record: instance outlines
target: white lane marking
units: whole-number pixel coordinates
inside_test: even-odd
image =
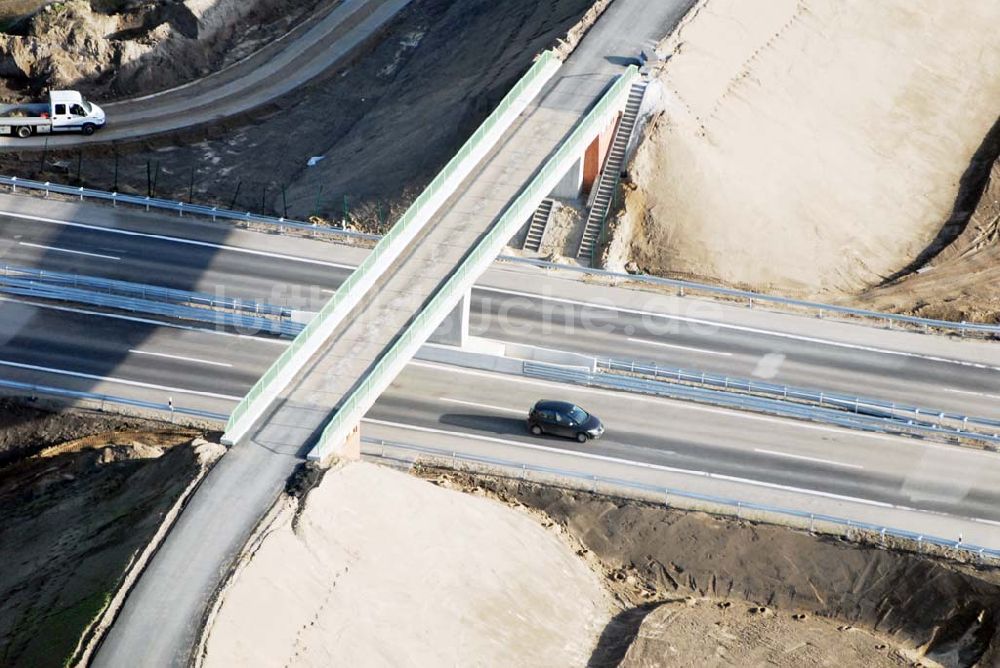
[[[620,395],[629,402],[636,401],[652,403],[661,405],[668,404],[680,409],[720,414],[743,419],[774,423],[803,429],[828,432],[844,436],[891,441],[905,448],[923,448],[953,452],[958,448],[964,456],[976,456],[990,459],[993,464],[999,459],[996,453],[966,447],[943,444],[897,436],[810,424],[791,418],[782,418],[751,414],[736,410],[705,406],[679,400],[630,394],[613,390],[592,388],[541,380],[530,379],[506,374],[486,372],[436,363],[413,360],[408,365],[434,369],[446,372],[461,373],[488,378],[494,381],[505,379],[512,382],[598,395],[606,398],[610,394]]]
[[[923,442],[910,440],[903,437],[817,425],[794,419],[758,415],[738,410],[711,407],[674,399],[645,396],[614,390],[593,388],[503,374],[498,374],[422,361],[412,360],[409,365],[435,369],[446,372],[480,376],[494,380],[506,380],[511,382],[602,396],[618,395],[631,402],[636,401],[660,405],[667,404],[686,410],[726,415],[734,418],[772,423],[808,430],[828,432],[844,436],[892,441],[908,447],[912,445],[930,445]]]
[[[192,390],[130,380],[97,375],[13,362],[0,359],[0,366],[5,366],[43,372],[58,375],[62,375],[138,387],[182,394],[187,394],[234,401],[241,401],[244,397],[239,397],[210,392]]]
[[[23,299],[16,299],[0,296],[0,301],[21,304],[37,308],[84,315],[101,317],[188,331],[246,339],[267,343],[276,344],[286,347],[290,345],[291,341],[235,333],[206,328],[188,326],[132,316],[92,311],[50,304],[45,304]]]
[[[844,463],[818,458],[770,450],[754,448],[754,451],[759,453],[764,454],[820,463],[846,468],[863,469],[864,467],[859,465]]]
[[[630,309],[492,287],[474,286],[475,290],[522,296],[543,301],[552,301],[607,310],[715,326],[721,328],[821,344],[884,354],[919,358],[928,360],[1000,371],[1000,367],[916,353],[890,350],[786,333],[728,324],[683,316]],[[247,254],[277,258],[291,261],[351,270],[356,269],[356,265],[345,264],[287,255],[174,237],[72,222],[0,210],[0,215],[26,220],[30,220],[124,235],[155,239],[191,245],[214,248]]]
[[[474,407],[511,413],[521,415],[527,415],[527,410],[516,409],[474,402],[451,398],[445,397],[438,397],[441,401]]]
[[[719,328],[781,338],[882,354],[908,357],[978,368],[1000,371],[1000,367],[979,363],[940,357],[926,354],[893,350],[782,332],[761,329],[757,328],[671,314],[660,313],[603,304],[599,304],[499,288],[480,286],[475,287],[479,290],[514,295],[542,301],[549,301],[606,310],[711,326]]]
[[[335,294],[336,292],[336,290],[326,289],[321,289],[322,294],[323,293],[330,294]]]
[[[955,393],[976,396],[980,397],[996,399],[1000,399],[1000,395],[994,394],[984,393],[972,391],[962,390],[950,388],[944,388],[943,392]]]
[[[118,261],[120,261],[121,257],[62,248],[22,241],[18,245],[34,248],[46,250],[63,253],[87,256]]]
[[[662,342],[639,338],[628,337],[627,341],[643,344],[670,348],[712,355],[733,356],[733,352],[716,351]]]
[[[21,219],[115,234],[152,239],[170,242],[217,249],[259,256],[276,258],[289,261],[337,268],[355,270],[355,266],[351,265],[264,251],[176,237],[101,226],[60,220],[43,217],[22,214],[0,210],[0,215]]]
[[[134,354],[160,357],[214,366],[231,368],[233,365],[229,363],[219,362],[184,356],[155,352],[130,349],[129,352]]]
[[[918,509],[878,501],[785,485],[697,470],[693,470],[635,461],[573,450],[568,450],[547,446],[534,445],[507,439],[419,426],[372,418],[363,418],[363,422],[403,429],[496,443],[513,446],[525,449],[576,457],[609,463],[636,467],[663,472],[690,475],[775,489],[887,508],[911,511]]]
[[[990,520],[982,518],[970,518],[975,522],[988,524],[996,526],[1000,526],[1000,521]]]

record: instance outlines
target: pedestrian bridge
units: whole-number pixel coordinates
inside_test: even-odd
[[[140,654],[147,665],[187,665],[196,652],[203,624],[221,583],[265,513],[304,456],[323,461],[350,454],[363,415],[427,338],[466,295],[469,288],[538,205],[569,173],[571,182],[581,177],[575,166],[624,109],[637,69],[622,65],[671,30],[690,3],[615,0],[565,63],[553,53],[544,53],[487,120],[251,390],[230,417],[224,440],[232,448],[208,473],[129,594],[93,660],[92,666],[132,666]]]
[[[463,301],[472,285],[546,196],[553,190],[623,110],[638,71],[604,58],[562,63],[553,51],[545,53],[397,224],[233,412],[223,441],[234,446],[244,441],[271,451],[295,455],[308,446],[311,459],[323,460],[357,453],[358,427],[362,417],[447,316]]]

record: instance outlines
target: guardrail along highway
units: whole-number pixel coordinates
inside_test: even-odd
[[[0,380],[0,389],[21,394],[36,386],[178,409],[176,414],[217,422],[228,417],[226,440],[231,448],[205,479],[130,594],[96,657],[95,665],[179,665],[191,657],[209,602],[257,523],[281,492],[288,475],[309,456],[322,461],[349,451],[359,424],[369,450],[384,440],[437,450],[589,475],[846,517],[1000,548],[999,455],[986,446],[951,445],[894,433],[875,433],[655,396],[489,370],[504,346],[548,354],[622,360],[864,397],[981,418],[985,430],[1000,418],[1000,346],[988,339],[886,330],[869,321],[846,322],[679,295],[675,286],[635,285],[607,275],[589,276],[521,262],[493,262],[505,243],[588,144],[616,116],[638,71],[625,65],[674,27],[690,3],[616,0],[565,63],[546,52],[387,236],[379,240],[316,238],[303,226],[284,234],[239,228],[235,222],[37,196],[0,194]],[[300,41],[279,46],[195,86],[108,108],[119,128],[89,139],[66,137],[59,141],[98,141],[149,133],[148,105],[157,104],[161,130],[177,126],[186,107],[202,114],[237,114],[311,78],[358,45],[405,6],[407,0],[354,0],[299,31]],[[585,444],[526,435],[523,422],[528,406],[539,397],[571,400],[600,414],[609,428],[603,439]],[[463,351],[433,347],[442,361],[411,360],[432,330],[466,298],[472,344]],[[243,103],[237,99],[257,83],[261,90]]]

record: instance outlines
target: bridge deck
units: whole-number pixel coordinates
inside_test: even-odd
[[[540,97],[539,101],[519,118],[490,155],[475,170],[394,265],[390,267],[364,301],[347,317],[302,376],[298,377],[278,401],[266,422],[251,436],[254,444],[294,454],[311,441],[316,431],[325,423],[334,407],[340,404],[421,308],[440,287],[523,188],[621,70],[611,64],[602,71],[559,80]]]

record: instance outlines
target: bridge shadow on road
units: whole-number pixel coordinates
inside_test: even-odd
[[[104,377],[130,382],[104,386],[101,393],[139,395],[144,400],[181,407],[194,400],[195,395],[175,392],[173,388],[213,392],[213,373],[196,374],[168,353],[177,354],[177,340],[184,330],[163,328],[154,317],[120,311],[111,316],[100,307],[12,294],[0,294],[0,379],[83,392],[95,392]],[[215,245],[225,245],[234,228],[221,224],[200,224],[194,237],[205,245],[184,245],[151,239],[149,234],[180,235],[182,219],[127,209],[19,196],[0,196],[0,265],[36,269],[225,295],[228,287],[207,285],[202,278],[221,252]],[[119,226],[148,233],[138,236],[100,230]],[[1,394],[30,395],[34,392],[0,388]],[[180,322],[185,327],[214,326]],[[202,350],[194,356],[210,357]],[[138,358],[133,351],[146,353]]]

